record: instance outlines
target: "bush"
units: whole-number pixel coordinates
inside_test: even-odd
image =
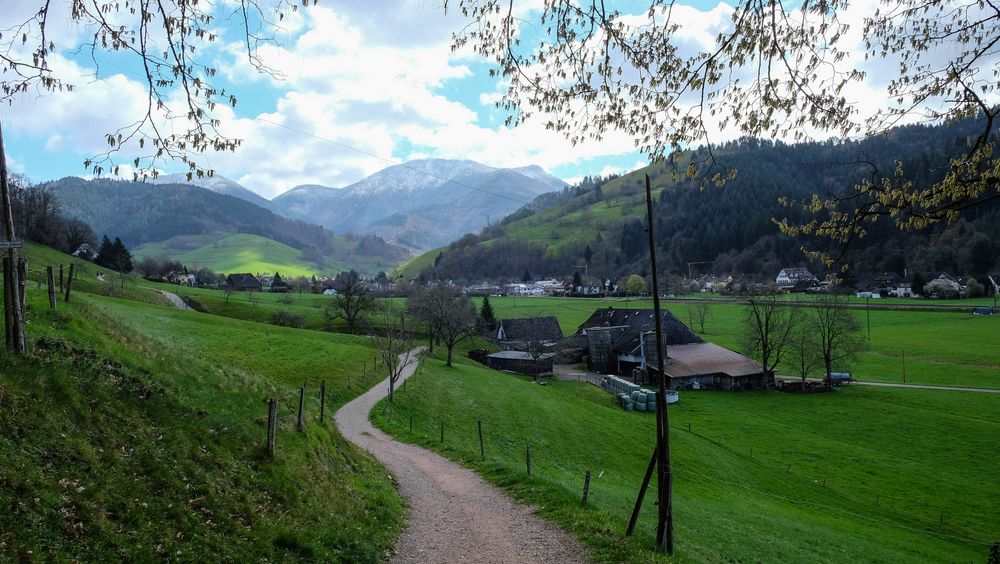
[[[298,314],[292,313],[287,310],[282,309],[273,313],[268,317],[267,322],[271,324],[288,327],[299,328],[303,328],[305,325],[305,321],[304,316]]]

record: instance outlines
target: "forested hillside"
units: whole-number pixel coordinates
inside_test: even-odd
[[[52,190],[59,202],[62,214],[82,219],[91,225],[99,236],[103,234],[120,237],[131,248],[147,243],[166,241],[179,236],[206,235],[218,233],[243,233],[257,235],[302,251],[302,259],[313,264],[318,271],[344,264],[380,262],[387,265],[396,264],[406,258],[408,252],[375,236],[335,235],[321,227],[283,217],[244,200],[191,185],[158,185],[102,179],[88,181],[78,178],[70,177],[44,185]]]
[[[683,174],[688,160],[705,158],[702,152],[685,155],[677,169],[663,165],[650,166],[621,177],[590,179],[557,195],[544,195],[500,222],[433,252],[433,259],[413,262],[434,265],[405,275],[447,278],[520,278],[526,273],[536,276],[567,276],[576,271],[603,279],[648,272],[644,174],[650,174],[655,191],[654,208],[658,258],[666,272],[685,275],[691,272],[731,273],[770,278],[783,266],[806,265],[821,273],[825,269],[806,260],[801,248],[806,244],[840,254],[840,248],[828,242],[797,239],[781,234],[773,218],[801,221],[806,215],[802,208],[781,206],[779,197],[805,201],[815,194],[844,194],[866,176],[892,174],[898,161],[910,177],[920,182],[942,177],[952,156],[967,146],[967,137],[976,134],[970,124],[960,123],[939,127],[913,126],[898,128],[889,135],[858,142],[787,144],[748,139],[724,145],[714,153],[719,169],[736,168],[736,175],[720,187]],[[887,219],[870,225],[868,237],[853,244],[843,259],[857,273],[946,270],[953,273],[982,274],[996,267],[1000,225],[1000,204],[992,203],[966,212],[956,224],[944,229],[901,234]]]

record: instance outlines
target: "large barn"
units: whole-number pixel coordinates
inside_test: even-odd
[[[715,344],[706,342],[687,327],[669,311],[663,309],[661,324],[666,355],[665,369],[670,389],[701,388],[732,390],[759,388],[768,384],[760,364],[745,356]],[[654,309],[620,309],[608,308],[596,311],[577,331],[577,335],[586,338],[590,368],[595,372],[618,374],[634,378],[639,383],[649,383],[657,379],[657,359]]]

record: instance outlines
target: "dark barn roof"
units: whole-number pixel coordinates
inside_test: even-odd
[[[638,346],[638,336],[642,331],[655,331],[655,315],[653,309],[616,309],[610,308],[595,311],[593,315],[578,328],[577,334],[583,334],[587,328],[616,327],[628,327],[627,333],[633,334]],[[703,343],[702,339],[695,334],[670,312],[664,308],[662,312],[662,323],[665,345],[674,345],[698,343]],[[629,344],[625,342],[626,336],[622,335],[614,348],[619,349],[628,348]]]
[[[239,273],[235,274],[230,274],[227,278],[227,282],[230,286],[238,288],[261,288],[261,283],[253,274],[247,273]]]
[[[498,337],[506,341],[559,341],[563,336],[558,320],[555,316],[509,319],[499,320]]]

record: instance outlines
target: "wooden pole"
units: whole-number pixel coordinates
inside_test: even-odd
[[[24,319],[21,306],[22,300],[19,294],[20,285],[18,281],[18,265],[17,254],[15,248],[9,248],[7,255],[10,265],[4,270],[5,278],[5,284],[9,284],[9,292],[4,293],[5,301],[4,306],[11,311],[11,348],[18,353],[24,353],[26,349],[24,329]],[[7,242],[15,242],[15,236],[6,157],[3,139],[2,124],[0,124],[0,207],[2,209],[3,234]]]
[[[50,265],[46,267],[47,285],[49,302],[51,311],[55,311],[57,307],[57,297],[53,269]]]
[[[61,294],[64,288],[64,267],[61,263],[59,266],[59,291]]]
[[[304,431],[304,424],[303,415],[304,411],[305,389],[304,384],[300,389],[300,393],[298,410],[297,421],[297,429],[300,433]]]
[[[23,324],[26,317],[26,306],[25,302],[27,275],[27,260],[23,257],[19,257],[17,261],[17,267],[18,273],[17,278],[19,286],[19,305],[22,322],[22,332],[23,330]]]
[[[13,309],[9,304],[13,303],[11,289],[10,289],[13,277],[11,275],[10,260],[9,256],[4,255],[2,258],[3,278],[3,289],[5,328],[5,341],[6,345],[9,350],[14,350],[15,346],[14,337],[14,324]]]
[[[277,400],[271,397],[268,401],[268,412],[267,435],[267,455],[273,459],[275,451],[276,422],[277,418]]]
[[[321,382],[320,391],[320,423],[324,422],[325,414],[325,380]]]
[[[658,459],[658,453],[655,447],[652,456],[648,466],[641,486],[637,498],[626,532],[627,537],[631,536],[637,521],[644,497],[646,492]]]
[[[409,417],[409,432],[412,433],[413,429],[413,417],[411,414]]]
[[[481,420],[477,420],[478,431],[480,448],[481,455],[481,459],[485,459],[484,450],[484,444],[482,426]]]
[[[71,290],[72,283],[75,275],[75,263],[71,264],[66,282],[65,290],[65,294],[64,301],[68,304],[70,300]]]
[[[526,456],[527,476],[531,476],[532,471],[531,458],[531,454],[530,443],[526,443]]]
[[[591,474],[589,470],[587,470],[585,476],[583,491],[582,504],[586,505],[589,493],[590,482],[591,478]]]
[[[443,420],[440,424],[440,441],[443,445],[444,439],[444,424]]]
[[[662,328],[662,315],[659,295],[658,274],[655,251],[654,220],[650,178],[645,174],[649,247],[653,292],[657,354],[657,366],[659,379],[656,416],[657,447],[656,451],[658,455],[657,468],[658,516],[656,545],[658,550],[662,550],[669,554],[673,553],[673,539],[671,475],[669,444],[669,425],[667,405],[666,375],[664,365],[664,352]]]

